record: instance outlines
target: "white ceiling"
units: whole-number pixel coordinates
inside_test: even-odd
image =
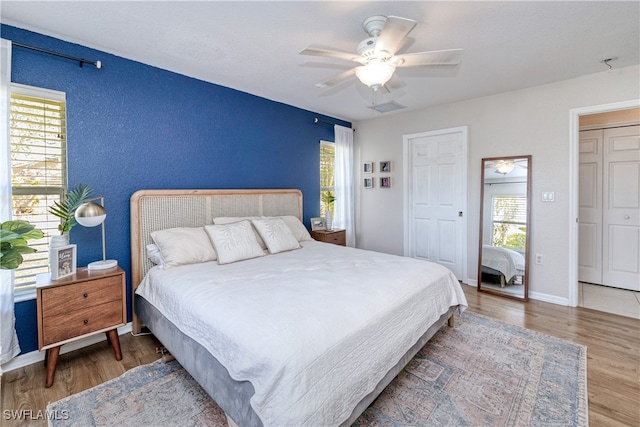
[[[506,1],[499,2],[407,1],[126,1],[1,1],[1,23],[24,28],[196,78],[309,110],[352,121],[377,117],[381,114],[368,108],[372,103],[371,91],[354,78],[332,89],[319,89],[313,85],[354,65],[339,60],[298,55],[299,51],[311,44],[352,52],[360,41],[368,37],[361,26],[363,19],[373,15],[393,15],[415,19],[418,23],[402,53],[458,48],[464,48],[463,63],[450,69],[418,67],[396,70],[406,86],[389,94],[378,94],[377,103],[394,101],[413,109],[548,83],[608,70],[601,60],[611,57],[619,58],[610,64],[615,68],[638,64],[640,60],[640,1]],[[101,60],[109,67],[108,60],[97,57],[86,59]]]

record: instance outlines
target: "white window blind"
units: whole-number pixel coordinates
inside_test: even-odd
[[[10,132],[12,187],[12,216],[14,220],[22,219],[30,222],[45,233],[45,238],[29,242],[38,252],[24,255],[25,260],[15,272],[14,279],[16,301],[34,296],[36,274],[48,271],[48,243],[51,236],[59,233],[57,227],[60,222],[58,218],[48,213],[48,208],[56,201],[60,201],[66,190],[67,177],[66,172],[66,105],[64,93],[18,85],[12,85],[10,112]]]
[[[492,245],[520,251],[525,251],[526,235],[527,205],[527,198],[524,196],[494,196],[492,210]]]
[[[329,203],[327,202],[335,197],[335,144],[330,142],[322,141],[321,140],[320,149],[320,215],[324,216],[327,210]],[[332,202],[330,207],[333,207]]]

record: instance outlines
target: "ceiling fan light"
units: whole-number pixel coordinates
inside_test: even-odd
[[[501,160],[497,162],[496,167],[496,172],[505,175],[509,173],[514,169],[515,165],[515,163],[511,160]]]
[[[378,60],[371,60],[364,66],[357,68],[355,72],[359,80],[364,84],[374,89],[381,87],[389,81],[395,70],[395,65],[387,62],[382,62]]]

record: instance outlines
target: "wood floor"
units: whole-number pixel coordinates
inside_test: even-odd
[[[640,426],[640,320],[610,314],[583,308],[573,308],[535,301],[524,303],[477,292],[473,287],[463,286],[469,303],[469,311],[489,316],[500,320],[588,346],[588,388],[590,425],[595,426]],[[156,341],[152,336],[136,337],[128,335],[120,337],[123,357],[118,363],[106,342],[60,356],[53,388],[44,389],[45,370],[40,362],[2,375],[0,424],[10,426],[26,425],[47,426],[46,420],[30,420],[24,421],[6,420],[7,411],[30,411],[35,416],[46,407],[47,402],[57,400],[114,378],[133,367],[156,360],[159,356],[155,353]]]

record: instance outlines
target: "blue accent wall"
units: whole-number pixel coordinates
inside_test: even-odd
[[[18,47],[12,49],[12,82],[66,92],[67,102],[68,177],[70,189],[81,183],[90,185],[97,195],[103,195],[108,216],[106,221],[107,257],[118,261],[127,274],[130,295],[130,253],[129,198],[138,189],[181,188],[299,188],[303,193],[305,226],[319,211],[319,140],[334,140],[333,127],[312,122],[314,117],[346,126],[350,123],[115,56],[110,54],[10,26],[1,25],[1,37],[12,41],[104,63],[101,69]],[[78,245],[78,266],[102,259],[100,229],[77,226],[70,232],[70,242]],[[17,329],[23,354],[37,349],[36,314],[34,301],[15,304]]]

